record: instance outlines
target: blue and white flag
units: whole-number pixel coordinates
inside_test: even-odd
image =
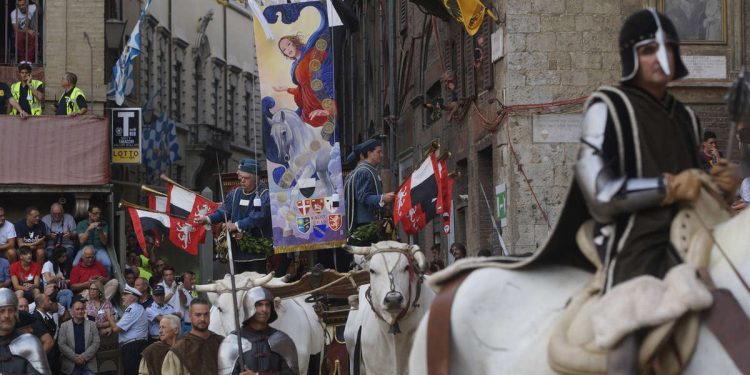
[[[134,64],[133,61],[141,52],[141,42],[140,25],[152,0],[147,0],[138,20],[131,33],[128,41],[120,57],[113,68],[112,79],[111,85],[107,94],[108,99],[113,100],[119,105],[123,104],[125,96],[130,94],[134,86],[134,82],[132,73]]]
[[[180,152],[176,134],[176,124],[170,119],[166,115],[162,114],[144,133],[143,147],[144,161],[150,181],[156,180],[161,172],[168,166],[177,161],[181,160]]]

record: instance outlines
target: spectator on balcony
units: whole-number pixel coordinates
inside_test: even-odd
[[[91,205],[88,210],[88,218],[78,223],[77,230],[80,246],[91,245],[96,251],[96,260],[102,264],[110,274],[112,271],[112,264],[106,249],[108,242],[108,226],[106,222],[101,219],[102,208],[96,205]],[[79,251],[73,262],[74,267],[80,260],[82,251]]]
[[[88,110],[85,96],[83,91],[76,86],[77,82],[77,77],[74,73],[66,72],[63,76],[61,83],[61,85],[65,90],[65,92],[58,102],[57,107],[56,115],[64,115],[71,116],[84,115]]]
[[[4,82],[0,82],[0,115],[4,115],[8,114],[7,104],[10,104],[11,108],[18,112],[22,118],[28,117],[28,113],[22,109],[18,103],[11,94],[11,90],[9,86]]]
[[[40,214],[38,209],[34,206],[28,206],[25,212],[25,218],[15,224],[16,234],[16,239],[18,247],[25,246],[29,247],[36,256],[36,262],[41,266],[44,262],[46,257],[45,240],[48,233],[47,227],[40,219]]]
[[[17,260],[17,254],[15,249],[16,243],[16,233],[14,224],[5,219],[5,210],[0,206],[0,255],[6,258],[10,264]]]
[[[53,203],[50,208],[50,213],[46,215],[42,218],[42,222],[48,227],[48,240],[46,246],[47,257],[51,259],[52,253],[55,248],[60,247],[65,249],[69,259],[72,259],[74,254],[76,233],[76,223],[73,217],[69,214],[65,213],[62,205],[58,203]]]
[[[14,100],[17,101],[22,110],[34,116],[38,116],[42,114],[42,104],[44,100],[44,82],[33,79],[31,74],[32,70],[31,65],[27,62],[22,62],[18,67],[18,71],[19,81],[14,83],[11,87],[11,94]],[[19,111],[15,108],[11,108],[11,115],[19,115]]]
[[[36,4],[36,0],[28,0],[32,3],[29,5],[26,0],[16,0],[16,9],[10,13],[11,22],[15,33],[16,49],[16,54],[18,61],[35,61],[38,30],[38,9]]]

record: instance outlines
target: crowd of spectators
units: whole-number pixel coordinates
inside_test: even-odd
[[[160,328],[175,334],[172,341],[180,334],[191,330],[189,306],[197,294],[194,289],[195,275],[189,271],[179,273],[162,259],[146,257],[132,233],[128,236],[127,261],[122,267],[125,281],[121,304],[114,303],[113,299],[120,289],[120,284],[114,276],[107,248],[109,241],[109,226],[101,219],[102,208],[94,204],[89,208],[87,218],[78,222],[58,203],[53,203],[44,217],[36,206],[27,207],[22,218],[13,223],[5,218],[6,211],[0,206],[0,287],[12,288],[19,299],[19,309],[23,312],[18,325],[40,337],[54,374],[95,374],[97,366],[95,355],[99,346],[107,342],[118,343],[121,349],[127,347],[128,356],[137,354],[136,368],[140,360],[140,351],[147,345],[160,340]],[[81,346],[80,337],[74,337],[79,327],[85,328],[85,345]],[[141,346],[130,345],[131,340],[144,342]]]

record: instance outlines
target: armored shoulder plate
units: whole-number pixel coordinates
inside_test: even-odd
[[[267,339],[272,352],[273,351],[283,357],[290,369],[292,369],[294,373],[299,373],[298,358],[295,344],[288,335],[280,331],[276,331]]]
[[[219,348],[218,357],[218,371],[219,375],[231,375],[235,367],[239,355],[239,351],[237,347],[237,338],[236,334],[232,333],[224,338]],[[252,344],[248,339],[241,338],[243,353],[251,350]]]
[[[15,356],[26,359],[40,374],[49,374],[51,373],[46,356],[41,343],[37,338],[30,334],[21,334],[9,343],[9,351]]]

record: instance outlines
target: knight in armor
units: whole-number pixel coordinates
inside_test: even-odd
[[[39,339],[28,333],[20,333],[16,328],[18,309],[18,300],[14,292],[7,288],[0,288],[0,374],[41,374],[46,375],[51,373],[44,350]]]
[[[244,363],[244,369],[240,368],[238,347],[237,330],[230,333],[223,341],[219,349],[219,375],[260,374],[299,374],[297,354],[295,344],[288,335],[268,325],[278,318],[274,306],[274,297],[268,289],[261,287],[256,287],[246,292],[244,306],[253,306],[248,313],[249,318],[244,321],[239,333],[242,341],[242,356]]]
[[[237,173],[240,181],[240,186],[227,194],[221,207],[214,213],[204,218],[205,224],[213,224],[225,222],[225,214],[227,222],[225,227],[232,236],[232,254],[235,265],[235,273],[241,273],[247,271],[254,271],[260,273],[266,273],[266,254],[249,253],[241,251],[236,241],[244,236],[273,238],[269,193],[268,187],[258,182],[259,168],[257,161],[253,159],[245,159],[240,162]]]
[[[575,168],[576,181],[582,192],[590,214],[595,220],[594,242],[605,269],[605,292],[616,285],[641,275],[651,275],[661,279],[670,268],[683,261],[670,242],[670,224],[677,211],[676,203],[696,200],[702,183],[689,169],[701,169],[701,163],[697,154],[702,134],[699,121],[691,109],[666,92],[668,83],[686,76],[688,72],[680,56],[679,39],[674,26],[668,18],[649,7],[632,15],[624,23],[619,37],[622,71],[619,87],[602,87],[592,94],[585,107],[581,153]],[[607,359],[608,373],[638,373],[637,352],[639,345],[636,333],[632,333],[610,350]],[[731,195],[736,189],[737,183],[732,166],[725,160],[720,160],[710,173],[721,189]]]

